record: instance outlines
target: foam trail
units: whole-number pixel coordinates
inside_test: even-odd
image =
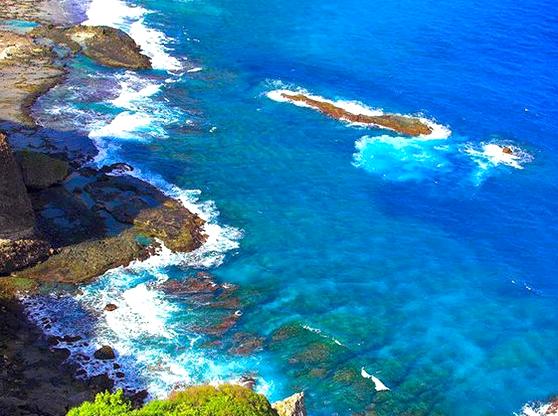
[[[390,391],[390,389],[380,380],[376,377],[368,373],[367,372],[363,366],[361,369],[361,376],[364,378],[371,379],[373,382],[375,386],[375,390],[379,392],[380,391]]]

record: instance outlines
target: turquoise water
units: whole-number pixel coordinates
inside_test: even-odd
[[[213,224],[211,245],[196,254],[177,258],[165,253],[149,263],[111,272],[70,301],[84,310],[60,318],[66,327],[82,327],[87,310],[115,299],[122,307],[116,316],[99,318],[83,330],[98,343],[111,342],[132,374],[130,385],[148,386],[153,395],[163,395],[178,383],[232,380],[250,372],[257,373],[258,388],[274,400],[304,389],[311,415],[347,415],[374,409],[379,414],[431,414],[476,415],[511,414],[531,400],[544,400],[556,392],[558,339],[557,226],[554,217],[558,210],[556,141],[558,45],[557,11],[553,2],[434,2],[430,0],[390,2],[285,1],[272,3],[247,0],[145,1],[135,2],[153,14],[134,8],[107,22],[129,31],[156,58],[157,70],[138,74],[104,70],[83,59],[76,62],[67,86],[56,89],[41,101],[40,110],[52,126],[72,125],[91,135],[102,151],[98,164],[124,160],[141,170],[135,172],[195,206]],[[358,101],[359,105],[404,114],[419,114],[452,131],[447,139],[416,140],[380,130],[348,126],[309,109],[271,100],[266,94],[276,89],[305,90],[328,99]],[[218,282],[238,285],[242,316],[217,347],[196,332],[196,326],[214,312],[157,289],[157,283],[188,278],[201,270],[210,272]],[[245,358],[230,354],[227,347],[238,332],[263,337],[262,349]],[[489,145],[512,146],[520,157],[511,164],[492,157]],[[361,377],[363,367],[392,390],[376,393],[372,380]],[[50,302],[46,310],[56,314],[59,300]],[[84,85],[88,71],[97,74]]]

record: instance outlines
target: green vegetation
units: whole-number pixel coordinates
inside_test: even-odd
[[[131,404],[124,398],[122,390],[112,394],[107,392],[98,394],[94,402],[86,402],[75,408],[70,410],[67,416],[278,416],[265,397],[241,386],[231,385],[224,385],[217,387],[204,385],[187,388],[183,391],[172,393],[168,399],[152,401],[139,409],[132,409]]]

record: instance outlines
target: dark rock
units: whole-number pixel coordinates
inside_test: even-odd
[[[239,384],[244,387],[254,390],[257,381],[255,377],[251,375],[242,375],[239,381]]]
[[[39,240],[26,239],[24,240],[0,240],[0,276],[4,275],[8,275],[14,272],[34,265],[41,261],[45,260],[52,254],[50,245],[47,241]]]
[[[130,396],[130,400],[134,408],[138,408],[142,406],[147,398],[148,394],[147,390],[143,390],[136,392]]]
[[[15,240],[27,238],[33,235],[35,220],[29,197],[28,197],[21,172],[13,155],[6,135],[0,133],[0,239],[6,239]]]
[[[65,161],[51,157],[43,153],[28,151],[22,151],[15,154],[17,160],[21,169],[25,185],[30,189],[43,189],[59,183],[65,179],[69,172],[69,163]]]
[[[110,303],[111,304],[107,304],[104,308],[104,310],[110,312],[115,310],[119,307],[117,305]]]
[[[513,150],[510,147],[506,146],[502,148],[502,152],[506,154],[511,154],[509,155],[513,154]]]
[[[116,377],[121,379],[125,377],[125,374],[122,372],[117,372],[115,373]]]
[[[64,348],[59,348],[61,349],[55,349],[51,352],[57,357],[55,358],[60,361],[65,361],[70,356],[70,352],[68,349]]]
[[[105,345],[104,345],[94,353],[94,357],[99,360],[111,360],[116,358],[114,351],[111,346]]]
[[[88,380],[88,384],[96,391],[109,391],[113,389],[114,383],[110,378],[109,376],[105,374],[101,374],[101,375],[94,376],[92,377]]]
[[[107,166],[103,166],[100,170],[102,173],[111,173],[115,172],[115,171],[120,173],[134,171],[133,167],[125,163],[115,163]]]

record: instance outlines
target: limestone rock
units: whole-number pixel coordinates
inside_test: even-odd
[[[279,416],[307,416],[304,400],[304,393],[300,392],[293,395],[281,401],[276,402],[272,404],[273,409],[275,409]]]
[[[69,172],[69,166],[68,162],[54,158],[45,154],[31,151],[22,151],[15,154],[16,158],[19,163],[22,173],[24,182],[28,189],[43,189],[62,182]]]

